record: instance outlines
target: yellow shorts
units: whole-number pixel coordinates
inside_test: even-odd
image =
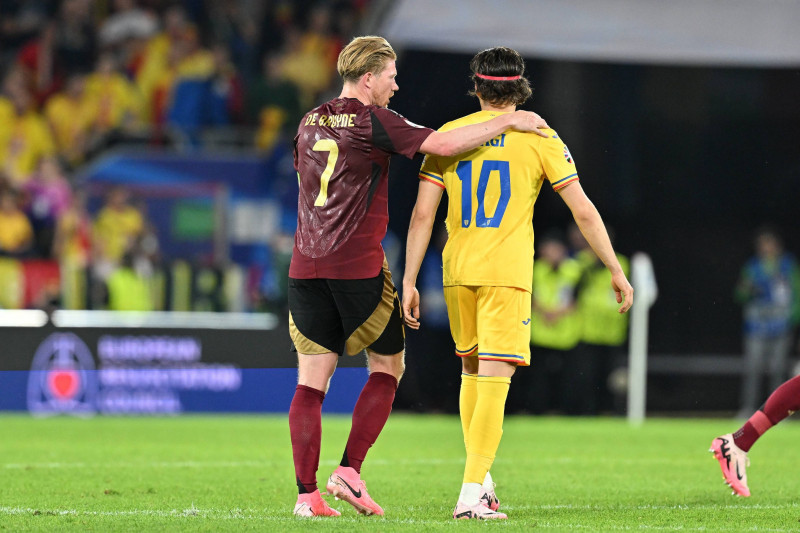
[[[531,294],[524,290],[508,287],[496,287],[448,286],[443,289],[447,307],[451,331],[456,347],[456,354],[461,357],[477,355],[480,360],[504,361],[524,366],[530,365],[530,344]]]

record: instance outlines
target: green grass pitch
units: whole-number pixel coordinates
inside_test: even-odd
[[[452,521],[451,513],[460,488],[464,453],[460,425],[456,416],[413,415],[394,413],[365,463],[362,474],[374,499],[385,508],[386,517],[362,517],[342,501],[331,503],[344,514],[339,518],[295,519],[291,513],[296,496],[286,416],[193,416],[162,418],[35,419],[20,415],[0,415],[0,531],[449,531],[480,528],[598,531],[638,530],[679,531],[800,531],[800,424],[789,422],[772,429],[753,447],[748,475],[753,497],[735,498],[722,482],[717,463],[706,450],[713,437],[739,427],[734,420],[650,419],[640,428],[629,427],[623,419],[591,418],[507,417],[498,458],[492,470],[507,522]],[[347,417],[325,417],[323,427],[323,444],[319,480],[323,483],[340,458],[350,424]]]

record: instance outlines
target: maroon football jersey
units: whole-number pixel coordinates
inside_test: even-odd
[[[292,278],[364,279],[377,276],[381,270],[384,258],[381,242],[386,233],[388,221],[388,175],[390,156],[396,152],[412,159],[421,145],[434,130],[413,124],[389,109],[364,104],[353,98],[336,98],[310,111],[301,121],[295,141],[294,159],[299,181],[298,224],[289,274]]]

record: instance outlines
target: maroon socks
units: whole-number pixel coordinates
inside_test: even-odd
[[[735,445],[747,453],[759,437],[771,427],[790,415],[794,412],[800,410],[800,376],[795,376],[776,389],[769,397],[763,406],[733,435]]]
[[[369,377],[359,397],[354,409],[351,430],[340,466],[351,467],[360,473],[362,464],[369,449],[377,439],[390,415],[398,383],[397,379],[392,375],[381,372],[372,372]]]
[[[289,422],[297,485],[300,494],[311,493],[317,490],[316,474],[319,464],[321,441],[321,410],[325,392],[303,385],[298,385],[289,410]],[[362,463],[369,449],[373,445],[384,426],[390,414],[398,382],[392,375],[380,372],[373,372],[369,377],[359,397],[354,409],[351,430],[342,460],[342,466],[351,467],[360,473]]]
[[[289,410],[289,422],[297,485],[300,494],[307,493],[312,493],[317,490],[316,474],[319,463],[321,440],[321,408],[325,396],[325,392],[303,385],[298,385]]]

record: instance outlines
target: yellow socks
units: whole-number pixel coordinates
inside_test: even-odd
[[[463,482],[481,484],[492,465],[501,439],[505,404],[510,385],[510,378],[500,377],[478,376],[477,380],[477,400],[470,420],[464,425],[465,417],[463,408],[461,416],[463,428],[469,427],[468,435],[465,440],[467,444],[467,458]],[[462,387],[461,398],[464,398],[464,385],[466,381],[462,376]]]
[[[476,374],[472,374],[462,373],[461,378],[461,384],[459,402],[459,409],[465,445],[465,448],[468,449],[468,439],[470,423],[472,419],[478,397],[477,380],[478,378]]]

